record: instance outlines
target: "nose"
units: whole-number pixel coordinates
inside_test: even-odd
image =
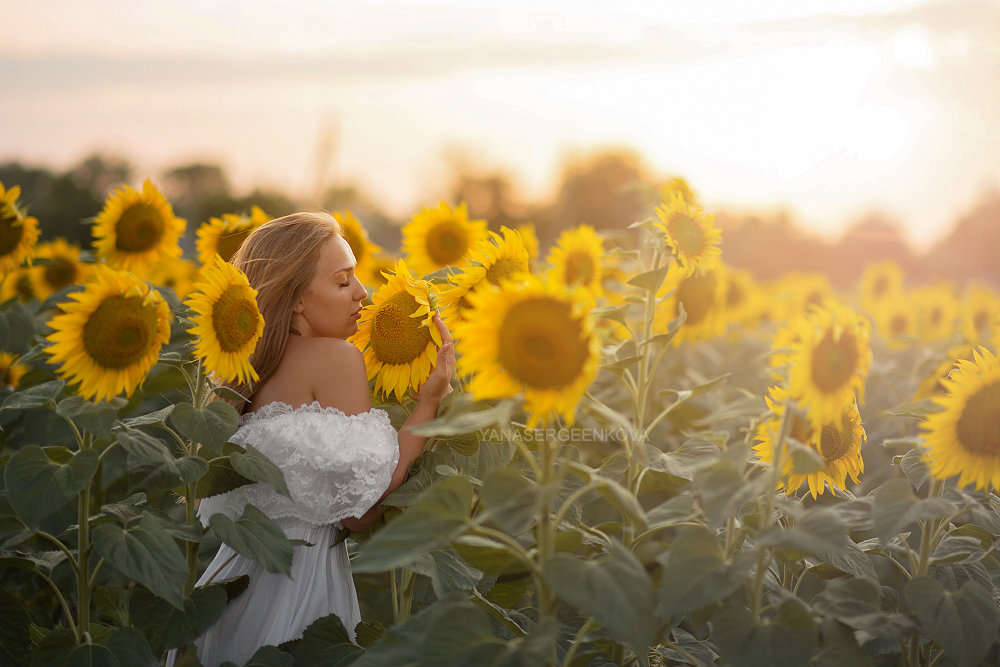
[[[355,277],[356,286],[355,299],[357,301],[362,301],[368,296],[368,292],[360,280]]]

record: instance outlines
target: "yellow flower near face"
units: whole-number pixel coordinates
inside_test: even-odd
[[[794,324],[795,333],[789,354],[789,393],[800,406],[807,409],[813,425],[820,425],[838,420],[842,416],[843,406],[855,401],[863,403],[864,384],[871,361],[870,340],[870,325],[867,319],[836,303],[828,303],[825,307],[813,309],[811,313]]]
[[[246,215],[224,214],[219,218],[214,217],[199,227],[196,233],[197,238],[196,246],[199,262],[203,265],[210,264],[217,253],[224,261],[229,262],[240,246],[253,230],[272,219],[259,206],[252,206],[250,213]]]
[[[24,214],[17,201],[21,191],[19,185],[6,189],[0,181],[0,274],[6,274],[17,269],[26,261],[30,262],[34,254],[34,247],[39,235],[37,219]]]
[[[31,273],[34,286],[34,292],[39,299],[43,299],[54,292],[70,285],[85,283],[89,279],[93,266],[80,261],[81,249],[74,244],[69,244],[64,239],[58,238],[51,242],[38,244],[36,257],[41,260],[48,260],[34,267]]]
[[[465,202],[453,209],[443,202],[436,208],[425,208],[405,225],[402,232],[403,239],[402,243],[407,267],[419,277],[450,266],[461,266],[470,251],[487,236],[486,220],[469,220]]]
[[[721,262],[721,250],[722,232],[714,226],[714,216],[705,214],[701,209],[694,206],[687,200],[682,192],[675,192],[655,211],[659,221],[655,225],[662,233],[666,244],[682,267],[694,272],[705,273],[717,267]]]
[[[595,299],[603,296],[603,269],[601,257],[603,253],[603,239],[590,225],[581,225],[563,231],[550,251],[547,262],[552,266],[547,275],[548,279],[557,287],[584,287]]]
[[[115,268],[143,275],[164,258],[178,258],[181,254],[179,239],[185,229],[186,221],[173,215],[172,206],[147,178],[141,192],[127,186],[121,186],[106,200],[103,210],[96,216],[93,233],[96,256]]]
[[[827,485],[845,491],[847,477],[856,483],[865,467],[860,449],[866,437],[856,403],[852,401],[842,407],[840,417],[818,426],[812,425],[811,420],[798,414],[790,414],[791,424],[789,437],[814,450],[824,461],[824,467],[818,471],[807,473],[796,473],[791,459],[787,454],[783,462],[783,486],[787,494],[792,494],[806,482],[813,499],[825,491]],[[788,394],[781,386],[773,386],[764,400],[771,412],[770,417],[758,424],[753,449],[762,462],[773,463],[782,421],[785,417]]]
[[[666,332],[670,322],[679,316],[681,305],[687,318],[671,342],[675,346],[687,341],[704,340],[723,335],[726,326],[725,309],[725,278],[722,266],[701,274],[686,269],[675,263],[670,265],[658,295],[661,300],[655,314],[654,327],[657,332]]]
[[[415,279],[404,261],[400,260],[395,266],[393,275],[389,276],[385,285],[372,296],[372,304],[362,308],[357,332],[348,340],[362,350],[369,379],[376,379],[375,390],[385,396],[393,394],[398,402],[410,388],[417,389],[428,377],[437,360],[437,350],[442,344],[441,334],[434,322],[432,303],[431,285],[428,281]]]
[[[520,279],[505,281],[499,287],[488,284],[468,296],[470,308],[465,319],[454,324],[461,374],[472,376],[465,388],[477,399],[493,399],[523,395],[525,409],[529,416],[529,426],[533,426],[557,414],[572,425],[576,407],[597,372],[598,346],[589,313],[591,299],[583,288],[565,289],[523,273]]]
[[[978,348],[973,355],[973,360],[958,360],[958,370],[940,381],[948,394],[933,399],[942,411],[929,414],[921,426],[930,465],[930,473],[939,480],[958,475],[958,485],[963,487],[971,484],[980,489],[1000,489],[1000,363],[995,355],[984,348]]]
[[[450,277],[451,286],[442,289],[438,303],[446,323],[450,326],[461,317],[468,304],[467,295],[485,283],[499,285],[501,281],[530,271],[530,258],[520,233],[504,226],[499,234],[490,231],[489,238],[475,247],[469,255],[469,261],[461,272]]]
[[[372,285],[375,278],[372,273],[380,267],[374,256],[383,251],[381,247],[373,243],[369,239],[367,232],[350,210],[344,211],[335,211],[331,214],[341,225],[346,240],[352,251],[357,262],[355,273],[363,285]]]
[[[256,301],[257,291],[249,285],[246,275],[238,268],[224,261],[219,255],[215,255],[212,263],[202,268],[198,279],[184,303],[194,311],[194,326],[187,331],[196,336],[195,356],[203,360],[207,367],[221,379],[228,382],[237,380],[243,384],[258,380],[259,376],[252,366],[249,359],[263,333],[264,321]]]
[[[57,373],[72,383],[79,383],[79,394],[90,400],[104,400],[112,398],[123,392],[129,397],[141,383],[157,360],[160,350],[170,337],[170,312],[167,304],[158,292],[133,275],[98,265],[94,267],[94,279],[81,291],[69,294],[71,301],[60,306],[62,312],[54,316],[47,325],[54,331],[45,338],[50,344],[46,349],[53,363],[58,365]]]

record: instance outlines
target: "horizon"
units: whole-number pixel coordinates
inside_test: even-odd
[[[0,123],[13,130],[0,137],[0,159],[64,170],[94,150],[129,158],[141,175],[197,160],[223,165],[237,190],[269,185],[309,202],[322,184],[355,183],[393,217],[408,216],[441,196],[449,155],[464,154],[475,170],[508,172],[524,200],[549,198],[567,158],[617,146],[635,149],[652,176],[683,176],[699,194],[708,212],[786,212],[798,225],[821,237],[836,238],[852,223],[877,210],[900,222],[912,247],[922,250],[942,238],[965,212],[1000,185],[1000,131],[992,121],[1000,112],[994,73],[1000,70],[1000,48],[990,40],[1000,23],[1000,6],[985,0],[852,0],[831,11],[818,2],[624,4],[614,9],[584,3],[568,13],[559,2],[467,3],[296,3],[293,10],[260,0],[240,4],[183,2],[138,9],[121,0],[80,3],[58,1],[7,6],[18,29],[0,49],[0,81],[10,98],[0,110]]]

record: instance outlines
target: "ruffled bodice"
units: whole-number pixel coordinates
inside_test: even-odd
[[[205,526],[213,514],[220,512],[237,519],[249,502],[273,519],[295,518],[316,526],[338,523],[343,519],[362,515],[375,504],[388,487],[399,456],[397,434],[385,411],[377,409],[354,415],[347,415],[339,409],[324,407],[315,401],[296,408],[280,402],[274,402],[244,416],[230,441],[242,446],[251,445],[260,451],[283,472],[292,499],[278,493],[269,484],[257,483],[243,486],[226,493],[203,499],[197,513]]]

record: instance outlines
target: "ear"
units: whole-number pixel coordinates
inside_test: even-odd
[[[299,299],[295,306],[293,308],[293,313],[297,314],[301,314],[304,310],[305,305],[302,299]]]

